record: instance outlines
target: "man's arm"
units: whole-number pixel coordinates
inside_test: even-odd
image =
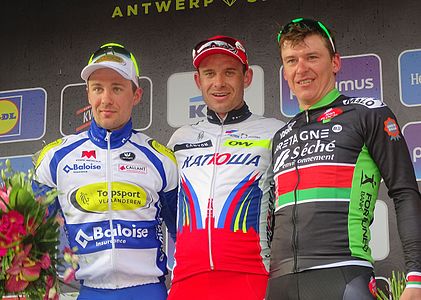
[[[51,175],[49,174],[49,170],[47,162],[48,160],[44,158],[47,153],[41,150],[32,155],[32,160],[33,166],[35,170],[35,177],[32,182],[32,188],[36,196],[37,195],[44,196],[55,188],[51,183]],[[53,215],[57,213],[60,207],[57,198],[48,206],[49,215]],[[50,182],[50,185],[47,185],[47,182]],[[46,182],[41,182],[42,179]]]
[[[384,107],[377,109],[372,109],[366,119],[365,129],[367,138],[366,140],[369,151],[377,165],[388,189],[388,195],[394,201],[396,213],[398,229],[403,247],[406,265],[406,271],[408,275],[413,274],[420,274],[421,270],[421,198],[415,176],[413,167],[405,140],[399,127],[396,118],[389,108]],[[421,276],[413,277],[413,281],[408,281],[407,288],[421,287]],[[413,294],[408,292],[405,297]],[[412,293],[417,293],[419,289],[417,289]]]
[[[161,211],[161,215],[166,225],[167,229],[170,234],[172,239],[175,241],[176,239],[177,217],[177,199],[178,187],[168,192],[164,192],[160,193]]]
[[[159,194],[159,200],[161,204],[161,215],[166,225],[167,229],[171,236],[174,241],[176,240],[177,216],[177,207],[178,185],[178,177],[177,162],[172,150],[160,144],[158,148],[156,145],[155,150],[160,150],[159,152],[165,157],[163,161],[166,179],[166,185],[163,189]],[[157,145],[158,143],[154,144]]]
[[[420,288],[406,288],[402,294],[400,298],[400,300],[417,300],[421,299],[421,285]]]

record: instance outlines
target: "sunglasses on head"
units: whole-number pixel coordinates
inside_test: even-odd
[[[135,67],[136,73],[138,77],[139,75],[139,70],[137,62],[133,54],[127,50],[122,45],[115,43],[108,43],[103,45],[100,48],[92,54],[89,60],[88,64],[90,64],[94,62],[99,58],[106,55],[117,56],[124,56],[132,61]],[[115,61],[119,61],[117,58]]]
[[[210,40],[206,40],[199,43],[194,47],[193,52],[193,58],[200,54],[204,51],[211,48],[216,47],[222,48],[226,49],[231,52],[236,53],[240,50],[245,53],[245,49],[244,48],[240,42],[234,39],[227,37],[221,37],[220,39]]]
[[[291,21],[282,27],[277,36],[278,44],[280,43],[282,34],[284,34],[290,31],[293,26],[299,26],[299,27],[304,29],[315,30],[317,31],[326,37],[327,37],[334,53],[336,52],[336,49],[331,35],[329,31],[325,25],[322,22],[310,19],[300,18],[298,18]]]

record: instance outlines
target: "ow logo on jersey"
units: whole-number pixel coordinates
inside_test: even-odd
[[[228,147],[241,148],[261,147],[263,148],[270,149],[271,141],[269,140],[256,140],[258,141],[252,140],[227,140],[224,142],[224,146]]]
[[[249,165],[251,164],[257,167],[259,163],[261,156],[250,153],[233,154],[229,153],[212,153],[210,154],[202,155],[194,156],[194,155],[186,157],[182,165],[182,169],[191,167],[196,166],[196,167],[208,165]]]

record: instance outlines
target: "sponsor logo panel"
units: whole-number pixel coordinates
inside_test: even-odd
[[[402,132],[405,138],[410,154],[411,159],[414,169],[417,181],[421,181],[421,134],[420,136],[421,128],[421,120],[416,122],[411,122],[404,125],[402,129]]]
[[[356,104],[362,105],[368,108],[375,108],[384,107],[385,105],[382,101],[374,98],[364,97],[361,97],[357,98],[350,98],[343,101],[344,106],[345,105]]]
[[[0,92],[0,143],[36,140],[41,138],[44,136],[46,128],[46,116],[47,94],[45,90],[41,88],[34,88],[32,89],[26,89],[6,91]]]
[[[20,128],[19,124],[21,112],[20,107],[21,109],[21,97],[11,97],[7,99],[0,99],[0,136],[20,135]]]
[[[354,175],[354,179],[360,181],[359,193],[358,198],[359,199],[358,206],[358,210],[360,211],[361,221],[362,222],[358,222],[358,226],[360,227],[358,231],[360,235],[357,239],[360,239],[362,245],[362,249],[365,253],[370,254],[370,250],[369,244],[371,237],[371,232],[369,228],[374,217],[374,212],[375,204],[377,197],[377,187],[380,182],[380,175],[376,176],[376,174],[372,173],[368,170],[361,170],[361,173],[356,172]]]
[[[96,159],[96,151],[94,150],[88,150],[86,151],[82,151],[82,156],[80,157],[84,158],[84,157],[88,158],[88,159],[92,157],[92,158]]]
[[[389,117],[388,119],[384,121],[384,130],[393,142],[400,139],[400,131],[397,123],[396,120],[393,119]]]
[[[147,174],[148,172],[147,166],[143,164],[131,164],[125,163],[127,164],[119,164],[118,167],[118,171],[121,172],[133,173],[142,174]]]
[[[206,118],[206,106],[201,95],[200,91],[197,87],[194,80],[194,72],[184,72],[182,73],[174,73],[168,78],[167,85],[167,121],[170,126],[175,128],[188,124],[193,124],[205,118]],[[246,88],[244,97],[251,111],[258,115],[264,115],[264,75],[263,70],[260,66],[254,65],[249,67],[251,67],[253,71],[253,80],[250,86]]]
[[[86,83],[77,83],[75,84],[69,84],[64,87],[61,92],[60,123],[60,131],[63,136],[78,133],[88,129],[93,118],[91,107],[88,102],[86,92]],[[152,111],[153,105],[152,92],[152,80],[145,76],[141,76],[139,82],[143,90],[142,100],[133,110],[132,117],[133,127],[142,131],[148,129],[152,123]]]
[[[233,140],[226,140],[223,145],[226,147],[239,148],[247,148],[258,147],[265,148],[269,149],[271,144],[271,140],[240,140],[237,139]]]
[[[238,154],[226,153],[209,153],[211,154],[199,155],[193,155],[186,157],[183,163],[182,168],[199,167],[215,165],[250,165],[259,166],[261,155],[256,155],[252,153],[242,153]]]
[[[181,150],[187,150],[197,148],[209,148],[213,146],[212,142],[211,140],[207,140],[199,143],[188,143],[178,144],[174,146],[174,152]]]
[[[381,60],[377,55],[373,54],[363,54],[365,55],[347,56],[342,57],[342,66],[340,71],[336,77],[336,86],[340,92],[346,95],[358,97],[371,97],[377,99],[383,100],[382,85],[382,81]],[[281,111],[284,116],[291,117],[295,115],[299,112],[298,102],[296,97],[289,88],[287,82],[283,77],[283,67],[281,66],[279,74],[280,82],[280,103]]]
[[[334,151],[336,147],[336,140],[331,138],[331,131],[335,134],[342,132],[342,127],[337,125],[333,125],[332,128],[329,127],[321,129],[311,130],[304,130],[285,138],[285,137],[292,129],[294,123],[290,123],[280,134],[283,139],[276,147],[274,151],[274,155],[281,151],[276,157],[274,164],[274,172],[277,172],[294,167],[296,158],[298,164],[306,164],[314,162],[329,161],[333,161],[335,156]],[[300,142],[300,144],[295,147],[290,149],[289,147],[294,146]]]
[[[70,193],[70,201],[74,207],[81,211],[86,212],[102,213],[109,211],[109,199],[111,199],[111,208],[115,211],[135,210],[137,209],[146,208],[149,206],[147,194],[145,190],[138,186],[120,182],[111,182],[111,196],[109,196],[108,190],[108,186],[106,182],[99,182],[80,187]]]
[[[141,249],[154,248],[159,246],[158,239],[156,238],[158,234],[154,222],[140,221],[135,221],[113,220],[113,227],[111,230],[109,221],[96,222],[81,224],[68,224],[69,236],[71,239],[71,246],[78,246],[78,253],[82,254],[91,253],[112,248],[112,244],[114,243],[115,248],[126,248]]]
[[[318,117],[317,121],[320,122],[325,123],[329,122],[335,117],[343,113],[342,109],[338,108],[328,108],[323,114]]]
[[[132,152],[124,152],[120,154],[120,159],[124,161],[133,161],[136,157],[136,155]]]
[[[92,162],[88,163],[84,162],[78,162],[80,163],[67,164],[63,167],[63,171],[68,174],[69,173],[88,173],[94,171],[100,171],[102,168],[101,164],[94,163]]]
[[[417,106],[421,105],[421,49],[416,49],[412,50],[407,50],[402,52],[399,56],[398,63],[400,95],[400,100],[403,105],[408,106]]]
[[[233,138],[244,139],[260,139],[260,136],[252,135],[250,135],[244,132],[240,132],[240,131],[236,129],[231,129],[233,130],[227,130],[223,133]]]

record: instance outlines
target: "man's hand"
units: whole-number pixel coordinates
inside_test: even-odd
[[[400,300],[421,300],[421,288],[405,288],[405,289],[400,298]]]

